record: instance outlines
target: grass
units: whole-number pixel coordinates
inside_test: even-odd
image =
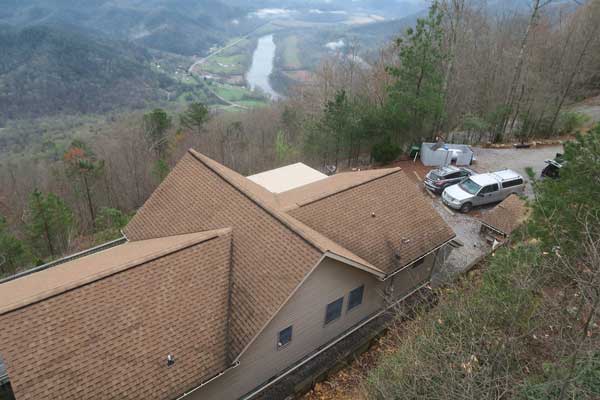
[[[200,66],[202,70],[209,73],[223,75],[239,75],[245,72],[249,56],[245,54],[237,54],[233,55],[219,55],[209,58],[205,63]]]
[[[295,34],[290,36],[287,36],[281,41],[279,45],[282,46],[283,68],[288,69],[298,69],[302,67],[299,55],[298,42],[298,38]]]
[[[249,90],[243,87],[230,85],[226,84],[215,84],[212,88],[218,95],[230,101],[238,101],[251,94]]]

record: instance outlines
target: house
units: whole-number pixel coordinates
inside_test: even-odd
[[[490,211],[483,214],[480,218],[482,234],[491,235],[492,237],[501,241],[505,239],[526,220],[530,212],[524,200],[515,194],[512,194],[497,205]]]
[[[469,165],[475,160],[474,153],[468,145],[444,143],[442,140],[436,143],[422,143],[420,153],[421,162],[426,166],[433,166],[442,167],[450,165],[464,166]]]
[[[341,173],[276,194],[191,149],[150,197],[125,229],[126,242],[84,254],[48,268],[0,284],[0,349],[16,399],[224,399],[249,398],[310,357],[429,282],[433,266],[439,262],[454,234],[430,205],[430,201],[399,168]]]

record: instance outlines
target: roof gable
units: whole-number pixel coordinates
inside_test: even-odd
[[[292,220],[269,207],[268,200],[261,197],[266,191],[235,172],[195,152],[188,152],[151,196],[125,229],[126,234],[132,241],[189,232],[218,229],[227,226],[233,228],[233,276],[231,333],[233,354],[238,354],[258,332],[322,255],[319,249],[299,233],[281,221]]]
[[[421,257],[454,237],[454,233],[431,206],[428,199],[402,171],[396,170],[348,190],[342,191],[309,203],[289,211],[291,215],[335,242],[389,274]]]

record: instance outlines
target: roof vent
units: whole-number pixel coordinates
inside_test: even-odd
[[[175,361],[174,356],[172,354],[168,354],[167,357],[167,366],[170,367],[174,365]]]
[[[406,244],[410,243],[411,240],[408,238],[403,238],[402,241],[403,244]]]
[[[372,212],[371,215],[371,217],[375,218],[376,216],[375,212]]]

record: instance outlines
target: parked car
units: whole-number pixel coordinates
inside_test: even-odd
[[[436,194],[440,194],[449,186],[459,183],[470,176],[475,174],[475,172],[468,168],[464,167],[448,166],[432,170],[425,176],[424,183],[425,187]]]
[[[469,212],[473,207],[501,201],[513,193],[520,194],[524,193],[525,183],[523,177],[514,171],[508,169],[500,171],[473,175],[460,183],[450,186],[443,191],[442,196],[443,203],[452,208],[464,212]]]
[[[544,160],[547,165],[542,171],[541,174],[541,178],[547,177],[555,179],[559,178],[560,170],[564,165],[565,161],[562,154],[557,153],[554,160]]]

